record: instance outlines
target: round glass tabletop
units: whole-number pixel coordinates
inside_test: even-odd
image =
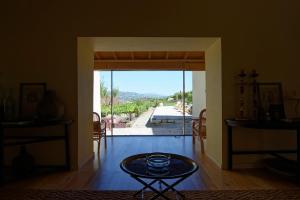
[[[155,179],[171,179],[178,178],[191,175],[198,170],[198,166],[195,161],[187,157],[180,155],[168,153],[163,153],[157,152],[155,153],[146,153],[134,155],[126,158],[121,162],[120,166],[122,170],[129,174],[133,176],[144,178]],[[160,154],[167,155],[170,159],[170,163],[168,167],[163,170],[159,170],[153,171],[147,164],[147,157],[154,154]]]

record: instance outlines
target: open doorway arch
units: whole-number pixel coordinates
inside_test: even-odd
[[[111,38],[83,37],[79,37],[78,40],[78,122],[78,164],[80,166],[93,155],[92,146],[92,141],[89,133],[92,131],[91,118],[91,114],[93,110],[93,101],[92,97],[93,89],[93,62],[94,51],[98,50],[102,48],[107,51],[119,49],[125,51],[129,49],[138,51],[141,47],[145,50],[157,50],[157,45],[164,45],[169,51],[174,50],[178,50],[179,47],[189,50],[201,50],[205,51],[206,63],[206,89],[207,119],[207,154],[220,168],[222,165],[222,141],[223,136],[222,123],[222,77],[221,54],[221,38],[150,38],[146,37],[144,38],[120,37],[116,38],[112,37]]]

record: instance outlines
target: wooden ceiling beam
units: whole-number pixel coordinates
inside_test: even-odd
[[[198,51],[200,52],[194,51],[145,51],[135,52],[131,51],[117,52],[109,51],[111,52],[95,52],[94,57],[97,59],[101,59],[106,60],[110,58],[110,57],[114,57],[116,59],[123,59],[126,57],[131,57],[129,56],[130,54],[132,58],[128,58],[131,59],[135,59],[135,57],[146,57],[143,59],[155,59],[159,57],[161,59],[165,58],[170,59],[195,59],[204,58],[204,52]]]
[[[182,70],[201,71],[205,70],[205,61],[204,52],[188,51],[187,52],[183,51],[126,51],[122,52],[114,51],[109,51],[107,52],[95,52],[94,57],[94,61],[95,69],[104,70]]]
[[[118,57],[116,52],[113,52],[113,54],[114,60],[118,60]]]
[[[184,57],[184,59],[187,59],[189,54],[188,52],[185,52]]]
[[[110,63],[119,62],[126,62],[130,63],[137,62],[137,63],[144,62],[151,62],[155,63],[160,62],[174,62],[187,63],[191,62],[198,63],[204,63],[206,62],[202,59],[188,59],[184,60],[178,59],[168,59],[170,60],[164,59],[149,60],[145,59],[136,59],[132,60],[122,59],[114,60],[116,59],[110,60],[112,59],[98,60],[98,59],[93,61],[98,62],[107,62],[105,63],[112,62]]]
[[[95,61],[94,64],[94,69],[99,70],[178,70],[199,71],[204,71],[205,69],[205,63],[201,62],[192,62],[194,61],[188,62],[181,62],[183,61],[178,62],[163,60],[160,62],[126,62],[115,62]]]
[[[94,55],[95,60],[100,60],[100,58],[97,52],[95,52]]]
[[[133,52],[130,52],[131,58],[131,60],[134,60],[135,59],[134,54]]]

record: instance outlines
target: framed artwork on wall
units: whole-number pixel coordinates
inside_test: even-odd
[[[282,86],[280,82],[268,82],[264,83],[257,83],[258,102],[259,114],[259,119],[268,120],[279,120],[285,118],[284,104],[283,97]]]
[[[37,107],[40,102],[43,98],[46,90],[46,83],[21,83],[20,86],[20,98],[19,115],[21,119],[30,120],[35,119],[37,116]]]

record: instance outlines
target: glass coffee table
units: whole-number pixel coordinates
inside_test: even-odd
[[[163,197],[165,199],[170,199],[164,194],[169,190],[173,191],[182,198],[186,197],[174,187],[198,170],[198,166],[195,161],[187,157],[180,155],[168,153],[154,152],[156,153],[146,153],[134,155],[126,158],[120,163],[120,166],[123,171],[127,173],[133,178],[145,186],[133,195],[136,196],[141,193],[143,199],[143,192],[148,188],[156,194],[150,199],[155,199],[159,197]],[[153,164],[158,164],[158,166],[152,164],[152,162],[148,162],[153,155],[159,155],[168,159],[163,162],[159,159],[153,160],[158,162]],[[168,184],[165,180],[168,179],[174,179],[173,184]],[[159,189],[155,188],[153,184],[159,183]],[[144,179],[149,179],[152,181],[148,182]],[[164,185],[164,190],[162,186],[162,185]]]

